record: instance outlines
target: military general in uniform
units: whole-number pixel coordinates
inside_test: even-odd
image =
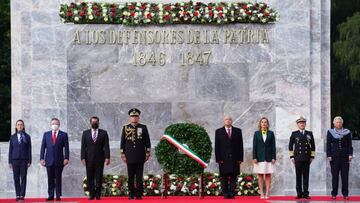
[[[289,152],[290,158],[295,165],[296,177],[296,183],[297,199],[305,198],[306,199],[310,199],[308,190],[310,165],[315,155],[315,144],[313,134],[312,132],[305,129],[306,125],[306,119],[302,116],[296,120],[297,125],[299,130],[292,132],[289,143]]]
[[[120,151],[122,160],[127,164],[128,175],[128,179],[129,199],[142,199],[143,189],[143,173],[144,163],[149,159],[150,155],[151,145],[148,131],[146,125],[140,124],[139,122],[140,110],[134,108],[130,109],[128,113],[130,117],[130,123],[124,126],[122,130],[121,142]],[[136,179],[136,185],[134,185],[134,179]]]

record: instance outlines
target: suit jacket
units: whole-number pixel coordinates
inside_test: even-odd
[[[297,161],[310,161],[311,158],[314,158],[315,154],[315,144],[314,140],[313,133],[310,131],[305,130],[303,135],[298,129],[297,131],[293,131],[290,137],[289,144],[289,152],[290,158],[294,158],[296,162]]]
[[[333,137],[329,131],[327,133],[327,143],[326,141],[327,149],[327,157],[338,158],[342,157],[343,158],[347,158],[344,160],[348,160],[347,157],[353,155],[352,139],[352,135],[351,132],[340,139],[337,139]]]
[[[45,160],[45,164],[47,167],[55,165],[56,166],[63,166],[64,159],[70,160],[69,159],[69,146],[68,137],[67,133],[59,130],[58,133],[55,144],[53,142],[52,136],[53,131],[49,131],[44,133],[41,146],[40,155],[40,160]]]
[[[225,126],[216,130],[215,135],[215,156],[216,160],[219,164],[220,173],[221,175],[230,173],[235,174],[240,174],[240,165],[236,162],[240,161],[243,162],[243,153],[244,155],[243,145],[242,132],[240,128],[232,127],[231,132],[230,141]]]
[[[105,159],[110,159],[109,137],[108,136],[107,131],[100,129],[98,129],[98,133],[97,138],[95,144],[92,138],[92,129],[88,129],[83,132],[81,144],[81,160],[85,159],[87,165],[96,164],[104,164]]]
[[[127,163],[144,163],[145,161],[145,157],[146,153],[150,153],[151,148],[151,144],[149,134],[147,128],[147,126],[139,123],[135,126],[128,124],[124,126],[123,127],[121,138],[120,148],[120,152],[125,155],[126,159],[127,159]]]
[[[32,161],[31,143],[31,139],[29,135],[28,134],[24,132],[22,135],[23,136],[21,144],[19,144],[17,133],[13,134],[10,138],[9,143],[9,149],[8,160],[9,164],[12,164],[12,161],[15,160],[27,160],[28,163],[31,163]]]
[[[273,131],[268,130],[267,133],[267,137],[265,143],[263,140],[261,131],[257,131],[254,133],[253,142],[253,159],[255,159],[259,162],[271,162],[273,158],[275,161],[276,159],[276,149],[275,136],[273,132]]]

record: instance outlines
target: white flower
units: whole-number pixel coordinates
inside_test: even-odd
[[[115,190],[116,192],[116,188],[112,188],[113,193]]]
[[[159,16],[163,16],[163,12],[161,10],[159,13]]]
[[[161,178],[161,175],[157,174],[159,175],[154,176],[157,178]]]
[[[251,17],[251,21],[255,21],[255,17]]]
[[[139,2],[137,2],[136,6],[140,7],[141,5],[141,3]]]
[[[119,5],[120,10],[121,9],[125,7],[126,6],[122,3],[120,4]]]
[[[261,14],[256,15],[260,18],[264,15],[260,13]]]
[[[109,20],[108,17],[105,17],[104,20],[106,22]]]
[[[248,8],[254,5],[250,4],[247,4],[247,8]]]
[[[112,193],[114,196],[118,194],[115,192]]]
[[[161,4],[158,4],[159,9],[161,9],[163,6],[163,4],[159,3]]]
[[[184,6],[184,3],[182,2],[181,1],[180,6]]]
[[[87,14],[90,15],[92,15],[92,12],[88,10]]]
[[[155,194],[159,194],[159,190],[154,190]]]
[[[74,14],[77,15],[78,14],[78,10],[74,10]]]
[[[262,19],[261,22],[266,23],[267,21],[267,19]]]
[[[232,17],[230,20],[231,20],[232,22],[236,20]]]
[[[80,2],[77,2],[76,5],[79,6],[80,6]]]
[[[87,185],[85,184],[83,184],[83,188],[87,187]]]
[[[105,13],[107,13],[107,9],[105,8],[103,8],[102,12]]]
[[[217,191],[215,191],[215,195],[218,196],[219,194],[219,192]]]
[[[65,13],[62,11],[61,10],[60,15],[63,15]]]
[[[79,21],[79,17],[76,16],[74,19],[74,21]]]
[[[94,18],[93,15],[90,15],[89,18],[91,20],[95,19]]]
[[[89,195],[89,191],[86,191],[85,194],[87,197]]]
[[[174,13],[173,12],[172,17],[175,17],[177,15]]]
[[[119,177],[116,175],[113,176],[114,179],[118,179]]]
[[[149,176],[146,175],[142,178],[146,181],[149,179]]]
[[[207,194],[210,195],[210,191],[207,191]]]

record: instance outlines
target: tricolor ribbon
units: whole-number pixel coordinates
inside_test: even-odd
[[[187,146],[183,144],[182,144],[174,138],[172,136],[168,135],[163,135],[161,138],[166,140],[173,145],[179,150],[184,153],[191,158],[200,164],[203,168],[207,168],[208,166],[208,164],[200,158],[200,157],[197,153],[193,151]]]

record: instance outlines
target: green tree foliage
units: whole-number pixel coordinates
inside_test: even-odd
[[[355,139],[360,139],[360,55],[360,0],[348,0],[344,1],[340,0],[332,0],[331,35],[332,50],[331,51],[331,109],[332,117],[339,115],[343,117],[345,121],[344,126],[352,131]]]
[[[11,132],[10,127],[11,129],[11,55],[10,32],[10,0],[0,0],[0,141],[7,141],[9,138]]]

